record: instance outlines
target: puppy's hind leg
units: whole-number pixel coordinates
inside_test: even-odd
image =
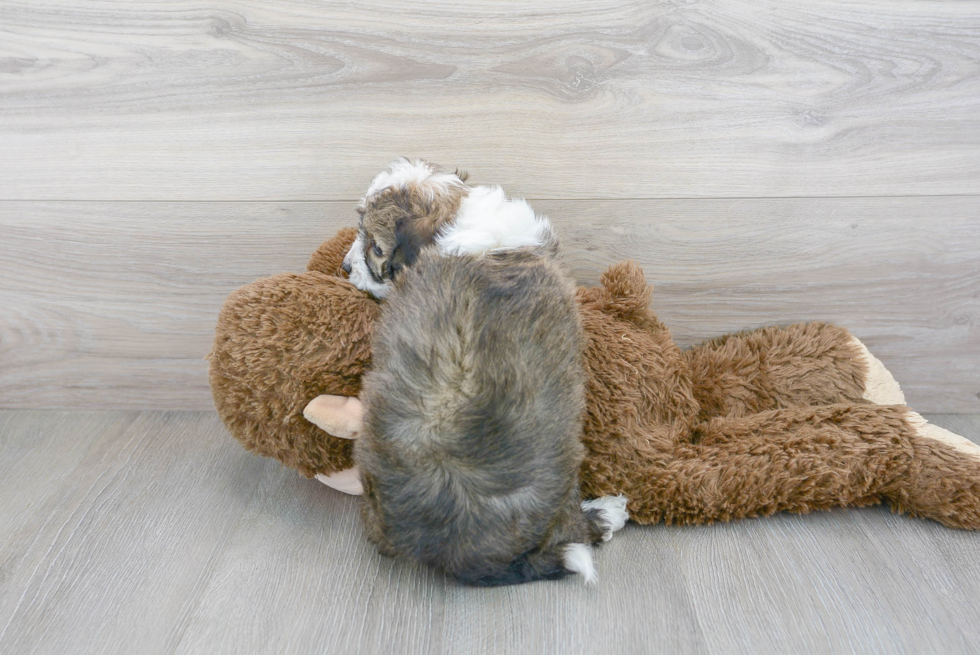
[[[592,557],[592,548],[589,544],[572,542],[554,545],[546,549],[526,553],[511,562],[504,568],[490,572],[456,574],[458,578],[465,583],[477,586],[495,586],[519,584],[540,580],[553,580],[562,578],[570,574],[579,574],[586,585],[593,585],[598,580]]]
[[[521,584],[541,580],[556,580],[573,573],[588,571],[591,580],[595,579],[595,574],[589,547],[584,544],[561,544],[546,549],[530,551],[521,555],[505,566],[494,570],[481,570],[457,572],[456,577],[464,583],[476,586],[497,586]],[[566,550],[572,546],[580,546],[585,549],[584,560],[579,553],[577,558],[570,566],[567,562]]]
[[[560,561],[566,572],[579,574],[586,585],[596,584],[597,576],[592,557],[591,544],[610,540],[615,532],[623,528],[629,517],[627,509],[627,499],[622,495],[617,496],[607,496],[581,502],[581,509],[587,532],[588,543],[574,542],[566,543],[560,546]]]
[[[592,544],[610,540],[613,533],[621,529],[628,520],[627,499],[621,495],[603,497],[579,503],[576,498],[559,519],[559,527],[547,544],[536,550],[524,554],[497,571],[469,572],[456,575],[465,583],[480,586],[492,586],[517,584],[546,579],[558,579],[570,574],[578,574],[586,585],[594,585],[598,579],[592,556]]]
[[[610,540],[615,532],[623,528],[629,517],[627,509],[627,498],[621,494],[616,496],[606,496],[584,501],[580,504],[590,526],[590,533],[593,543]]]
[[[566,526],[565,536],[573,539],[555,548],[559,554],[562,567],[566,572],[579,574],[586,585],[594,585],[598,579],[593,561],[591,544],[610,540],[614,532],[622,529],[629,518],[626,496],[621,495],[617,496],[607,496],[581,502],[580,507],[577,503],[574,512],[578,517]]]

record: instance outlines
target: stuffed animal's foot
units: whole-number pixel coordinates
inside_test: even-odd
[[[333,436],[349,439],[358,438],[363,419],[363,406],[358,398],[332,395],[321,395],[309,402],[303,412],[305,418]],[[363,495],[363,488],[357,466],[328,475],[318,473],[314,478],[330,487],[349,495]]]
[[[602,530],[601,541],[609,541],[615,532],[623,528],[629,517],[627,509],[627,498],[621,494],[616,496],[607,496],[585,501],[581,504],[583,511],[595,510],[598,514],[598,523]]]
[[[331,435],[339,438],[352,439],[358,438],[363,420],[363,407],[359,399],[355,397],[328,395],[320,395],[309,402],[303,411],[304,417]]]
[[[950,527],[975,530],[980,529],[980,446],[943,428],[930,424],[915,412],[907,412],[906,421],[916,434],[912,444],[914,448],[907,477],[895,481],[887,495],[894,509],[936,520]]]
[[[867,367],[867,373],[863,398],[873,403],[881,405],[905,405],[904,395],[894,377],[878,359],[874,357],[862,342],[855,337],[852,337],[852,343],[860,352],[860,357],[865,363]]]
[[[966,438],[933,424],[928,423],[925,418],[915,412],[909,412],[908,422],[915,428],[918,437],[936,441],[951,447],[958,452],[968,457],[975,458],[980,465],[980,446]]]
[[[357,467],[353,467],[330,475],[318,474],[315,477],[318,481],[334,489],[350,495],[363,495],[363,488]]]

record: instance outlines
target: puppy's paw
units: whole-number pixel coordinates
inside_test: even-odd
[[[340,438],[353,439],[358,438],[363,419],[363,407],[359,399],[355,397],[328,395],[320,395],[309,402],[303,411],[304,417],[331,435]]]
[[[602,541],[609,541],[615,532],[623,528],[629,517],[627,509],[627,498],[621,494],[616,496],[606,496],[582,502],[582,508],[586,513],[593,509],[597,514],[597,521],[602,532]]]

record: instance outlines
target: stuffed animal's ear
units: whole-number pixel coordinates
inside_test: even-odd
[[[346,278],[347,276],[342,270],[343,259],[350,248],[357,235],[357,229],[352,227],[343,228],[333,237],[323,242],[311,257],[307,266],[307,271],[316,271],[333,276]]]
[[[413,219],[403,218],[397,221],[395,229],[395,245],[388,259],[387,265],[389,278],[394,279],[402,269],[413,264],[423,246],[425,241],[415,228]]]

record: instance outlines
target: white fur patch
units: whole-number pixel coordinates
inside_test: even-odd
[[[922,416],[915,412],[909,412],[909,422],[915,427],[918,437],[932,439],[943,443],[968,456],[980,461],[980,446],[966,438],[933,424],[928,423]]]
[[[629,517],[627,509],[627,498],[621,494],[616,496],[607,496],[581,502],[582,509],[587,510],[594,509],[599,511],[602,518],[609,526],[609,530],[603,534],[603,541],[609,541],[612,537],[614,532],[618,531],[623,528]]]
[[[597,576],[593,563],[590,546],[580,543],[570,543],[565,546],[562,561],[564,568],[568,571],[579,574],[583,577],[585,584],[590,585],[595,584]]]
[[[349,280],[355,287],[367,291],[378,298],[384,298],[390,291],[393,284],[389,281],[379,283],[374,279],[369,270],[364,254],[363,237],[359,234],[342,262],[350,267]]]
[[[861,352],[861,358],[867,366],[868,371],[863,398],[873,403],[881,405],[905,405],[904,395],[894,377],[878,359],[872,355],[862,342],[855,337],[852,337],[852,344],[858,347]]]
[[[468,196],[463,199],[454,222],[442,230],[435,240],[441,253],[447,255],[476,254],[541,245],[551,231],[551,225],[547,218],[536,215],[532,208],[522,199],[507,199],[501,186],[481,186],[472,188]]]
[[[453,173],[437,172],[434,166],[420,159],[411,160],[406,158],[402,158],[394,161],[373,179],[367,192],[367,198],[389,188],[402,188],[412,183],[431,200],[438,193],[443,193],[453,186],[462,186],[463,182]]]

